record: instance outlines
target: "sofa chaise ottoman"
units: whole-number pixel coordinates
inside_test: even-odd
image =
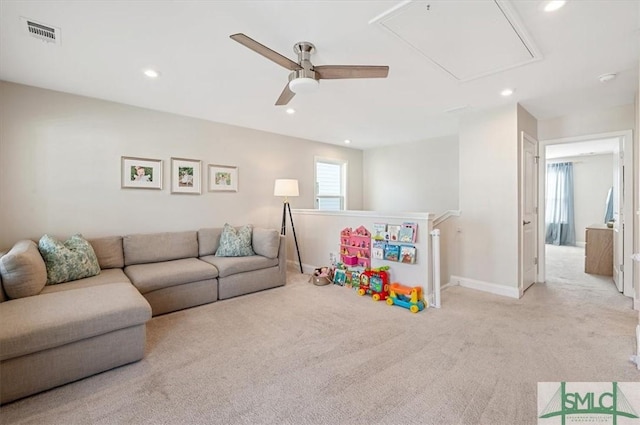
[[[20,267],[26,264],[37,271],[32,277],[45,272],[40,278],[46,280],[46,272],[43,261],[34,242],[30,241],[21,241],[6,255],[2,257],[1,278],[2,287],[0,309],[0,366],[0,405],[5,403],[135,361],[143,359],[146,339],[146,323],[151,317],[151,307],[127,279],[121,269],[108,269],[96,276],[72,282],[46,286],[38,295],[19,297],[7,300],[7,293],[16,296],[14,277],[22,278],[21,273],[26,272]]]

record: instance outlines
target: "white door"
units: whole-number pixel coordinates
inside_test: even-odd
[[[614,150],[613,155],[613,218],[614,222],[613,229],[613,280],[618,290],[622,292],[624,287],[623,270],[623,245],[624,239],[622,231],[622,214],[623,194],[624,170],[620,155],[623,150],[623,146],[617,145]]]
[[[521,273],[520,290],[521,294],[536,281],[537,273],[537,230],[538,226],[537,189],[538,180],[537,161],[538,141],[523,132],[521,134],[521,185],[520,189],[521,209],[521,262]]]

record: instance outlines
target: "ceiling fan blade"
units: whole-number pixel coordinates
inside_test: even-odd
[[[302,67],[297,63],[265,46],[242,33],[230,35],[230,38],[272,61],[291,71],[302,69]]]
[[[291,99],[295,96],[294,92],[290,90],[289,85],[287,82],[280,96],[276,102],[275,105],[280,106],[288,104]]]
[[[341,79],[364,78],[385,78],[388,76],[389,66],[366,66],[334,65],[326,65],[324,66],[317,66],[313,69],[319,77],[321,79]]]

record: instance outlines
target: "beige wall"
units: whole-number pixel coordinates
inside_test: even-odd
[[[458,221],[461,233],[459,235],[459,269],[460,277],[489,283],[517,288],[518,284],[518,134],[517,108],[515,104],[486,111],[473,113],[467,116],[461,121],[459,142],[460,160],[459,164],[460,176],[460,205],[461,215]]]
[[[448,210],[457,210],[459,199],[459,168],[458,136],[449,136],[410,143],[364,150],[364,208],[368,210],[397,212],[406,211],[434,212],[437,216]]]
[[[629,130],[635,128],[635,108],[633,104],[630,104],[611,108],[582,111],[565,116],[539,121],[538,129],[539,141],[587,135],[605,133],[615,131]]]
[[[573,162],[574,186],[574,211],[576,240],[577,244],[585,244],[585,228],[593,224],[603,224],[604,220],[606,200],[609,188],[613,185],[613,154],[559,158],[547,161],[547,163]]]
[[[21,238],[37,239],[46,232],[63,237],[79,232],[88,237],[139,232],[175,231],[222,225],[226,222],[233,224],[253,223],[258,226],[280,227],[282,201],[272,196],[275,178],[296,178],[300,180],[300,197],[292,199],[293,208],[313,208],[314,156],[348,160],[349,209],[362,209],[362,151],[263,132],[5,82],[0,83],[0,248],[8,247]],[[208,193],[205,180],[202,195],[170,194],[170,160],[171,156],[203,160],[203,172],[208,163],[239,166],[239,193]],[[163,191],[120,189],[120,156],[134,156],[164,160],[164,186]]]

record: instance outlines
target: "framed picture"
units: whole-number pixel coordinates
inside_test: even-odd
[[[238,167],[221,165],[209,164],[208,168],[209,170],[209,191],[221,191],[238,192]]]
[[[171,193],[197,194],[201,194],[201,184],[202,180],[201,171],[201,161],[192,159],[178,158],[171,157]]]
[[[162,190],[163,181],[163,161],[158,159],[141,158],[133,157],[129,157],[121,156],[121,188],[152,189]]]

